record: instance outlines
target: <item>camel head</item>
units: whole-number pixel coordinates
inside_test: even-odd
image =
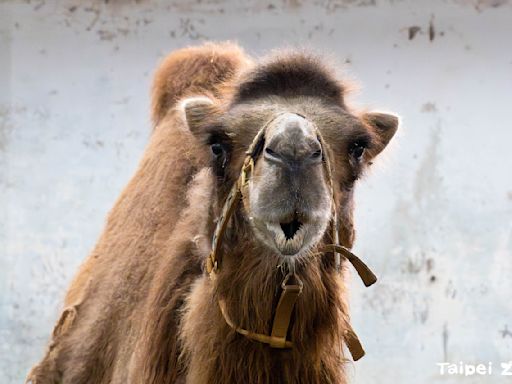
[[[292,54],[272,59],[254,67],[240,76],[237,83],[226,90],[224,95],[214,97],[202,95],[185,99],[181,104],[189,129],[209,148],[212,166],[218,178],[220,206],[224,202],[231,186],[237,181],[248,149],[253,145],[254,166],[243,194],[243,202],[237,208],[241,220],[256,241],[285,260],[292,260],[305,255],[322,241],[333,242],[329,230],[335,209],[339,222],[340,240],[350,247],[352,240],[352,192],[354,184],[363,171],[386,146],[397,130],[398,118],[386,113],[354,113],[344,103],[344,85],[316,58],[301,54]]]

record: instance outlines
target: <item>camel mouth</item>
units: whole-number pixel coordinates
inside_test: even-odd
[[[304,224],[295,217],[292,221],[285,223],[280,223],[280,226],[285,236],[286,241],[287,240],[292,240],[296,234],[300,229],[302,226]]]
[[[292,220],[273,222],[265,222],[266,231],[272,239],[275,247],[282,255],[291,256],[300,253],[303,248],[307,238],[308,233],[310,230],[308,223],[300,220],[296,214],[290,219]]]
[[[250,222],[255,232],[256,237],[264,245],[268,247],[282,257],[291,258],[307,255],[312,246],[318,242],[325,231],[326,225],[326,221],[318,217],[302,211],[294,211],[286,213],[282,213],[276,217],[263,216],[265,217],[250,215]]]

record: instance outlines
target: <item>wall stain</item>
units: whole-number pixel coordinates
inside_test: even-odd
[[[504,5],[506,5],[511,1],[507,0],[478,0],[475,6],[475,9],[480,12],[486,9],[491,8],[498,8]]]
[[[408,38],[409,40],[413,40],[417,34],[418,33],[421,31],[421,27],[417,26],[410,26],[408,29]]]
[[[503,339],[504,338],[508,337],[512,338],[512,331],[511,331],[508,329],[508,325],[505,325],[504,329],[499,331]]]
[[[400,29],[400,32],[406,31],[407,33],[408,40],[414,40],[416,36],[420,34],[422,35],[426,34],[430,42],[434,41],[437,35],[442,36],[446,35],[444,31],[437,32],[437,30],[434,24],[434,15],[432,15],[428,24],[425,29],[418,25],[413,25],[406,28]]]
[[[434,259],[430,258],[429,257],[426,261],[426,269],[428,273],[429,271],[429,273],[433,270],[434,266]]]
[[[10,121],[10,116],[11,112],[9,107],[4,105],[0,105],[0,152],[4,152],[7,148],[9,136],[11,132],[12,128]]]
[[[100,10],[96,7],[84,7],[84,10],[85,12],[89,12],[93,14],[93,17],[91,21],[87,27],[86,28],[87,31],[89,31],[93,29],[98,21],[100,17]]]
[[[431,42],[434,41],[436,34],[436,32],[434,24],[434,18],[432,15],[431,21],[430,19],[428,31],[429,39]]]
[[[426,256],[425,252],[421,251],[419,255],[419,257],[414,255],[408,258],[406,266],[406,272],[410,274],[418,274],[423,270],[427,269],[425,270],[429,271],[429,261],[427,261],[432,259],[427,259]]]
[[[100,40],[107,41],[113,41],[116,36],[116,34],[114,32],[106,30],[98,30],[97,33],[100,39]]]
[[[447,323],[444,323],[443,327],[442,336],[443,356],[443,361],[448,361],[448,351],[449,333]]]
[[[417,203],[424,204],[431,198],[433,197],[435,191],[439,191],[441,189],[442,179],[438,170],[441,158],[440,152],[441,138],[441,128],[439,122],[436,127],[431,132],[430,137],[430,141],[426,149],[423,161],[421,163],[416,174],[414,188],[414,196]]]
[[[421,112],[428,113],[437,112],[437,107],[435,103],[433,102],[427,102],[423,104],[421,108]]]

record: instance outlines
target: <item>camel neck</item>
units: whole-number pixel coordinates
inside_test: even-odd
[[[214,279],[204,276],[190,297],[199,299],[193,306],[189,303],[188,318],[200,313],[204,323],[195,322],[197,327],[192,334],[209,335],[203,339],[204,345],[200,348],[196,341],[189,349],[192,370],[195,365],[212,364],[212,369],[200,371],[208,376],[197,380],[212,383],[235,382],[267,383],[278,382],[297,383],[302,382],[319,383],[324,382],[345,383],[341,366],[343,362],[342,336],[347,324],[347,308],[343,298],[344,289],[341,275],[323,266],[319,259],[297,270],[297,274],[304,284],[304,288],[295,305],[288,336],[293,343],[293,349],[276,349],[244,337],[227,324],[221,313],[218,301],[222,300],[230,319],[239,327],[261,334],[270,334],[272,323],[284,276],[283,272],[278,266],[278,258],[265,250],[260,250],[249,242],[245,242],[246,246],[238,248],[229,254],[224,254],[222,267]],[[246,369],[240,363],[241,359],[248,359]],[[214,367],[223,366],[222,373]],[[206,356],[203,351],[210,351],[210,356]],[[262,377],[255,381],[254,377]]]

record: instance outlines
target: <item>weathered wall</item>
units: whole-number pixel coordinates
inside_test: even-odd
[[[367,290],[354,278],[351,298],[354,323],[368,351],[367,357],[353,366],[354,383],[505,383],[507,378],[498,374],[500,362],[512,360],[512,195],[511,154],[512,132],[510,113],[512,98],[512,6],[509,1],[402,1],[398,0],[234,1],[215,0],[199,1],[10,1],[0,2],[0,383],[17,383],[41,355],[70,278],[99,235],[107,211],[134,170],[149,135],[148,90],[152,71],[160,58],[174,48],[207,40],[236,40],[254,55],[275,47],[302,45],[315,47],[346,64],[346,73],[363,84],[357,102],[398,112],[403,118],[402,129],[390,152],[357,188],[357,250],[380,276],[380,283]],[[493,362],[497,373],[481,378],[441,377],[435,363],[444,361]]]

